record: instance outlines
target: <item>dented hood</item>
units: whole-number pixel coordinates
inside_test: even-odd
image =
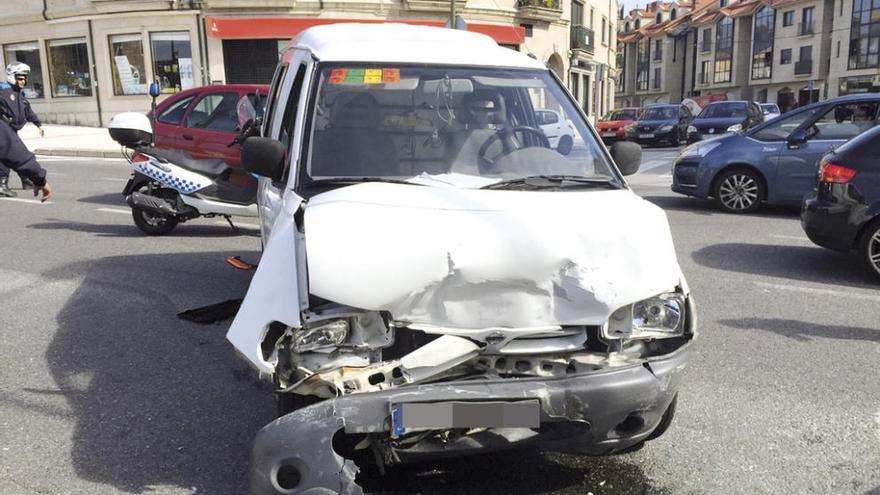
[[[681,277],[664,211],[626,190],[589,190],[548,192],[487,190],[380,183],[364,183],[330,191],[312,198],[305,209],[305,233],[309,288],[312,295],[361,309],[389,311],[396,320],[457,328],[516,327],[559,325],[603,324],[617,308],[675,288]]]

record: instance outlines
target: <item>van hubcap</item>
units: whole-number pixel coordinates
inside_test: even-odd
[[[721,202],[728,208],[734,210],[740,210],[747,209],[753,205],[758,199],[758,186],[755,180],[751,177],[747,175],[735,174],[727,178],[721,185],[719,192]]]

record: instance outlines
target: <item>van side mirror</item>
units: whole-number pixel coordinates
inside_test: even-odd
[[[627,141],[620,141],[613,144],[610,149],[610,153],[618,168],[624,176],[633,175],[638,171],[642,157],[642,149],[638,144]]]
[[[243,166],[247,171],[260,176],[269,178],[274,182],[278,182],[282,179],[284,168],[284,160],[286,152],[284,145],[276,139],[254,136],[246,139],[241,148],[241,162]]]
[[[789,148],[795,148],[800,146],[806,143],[808,138],[806,131],[803,129],[798,129],[789,136],[787,140]]]

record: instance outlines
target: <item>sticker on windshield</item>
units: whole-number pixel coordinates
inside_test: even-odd
[[[384,69],[332,69],[329,79],[329,83],[333,85],[348,84],[369,84],[400,83],[400,69],[382,68]]]

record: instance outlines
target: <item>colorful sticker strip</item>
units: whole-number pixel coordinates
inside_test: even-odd
[[[400,69],[384,68],[382,69],[332,69],[329,79],[329,83],[333,85],[346,84],[369,84],[400,83]]]

